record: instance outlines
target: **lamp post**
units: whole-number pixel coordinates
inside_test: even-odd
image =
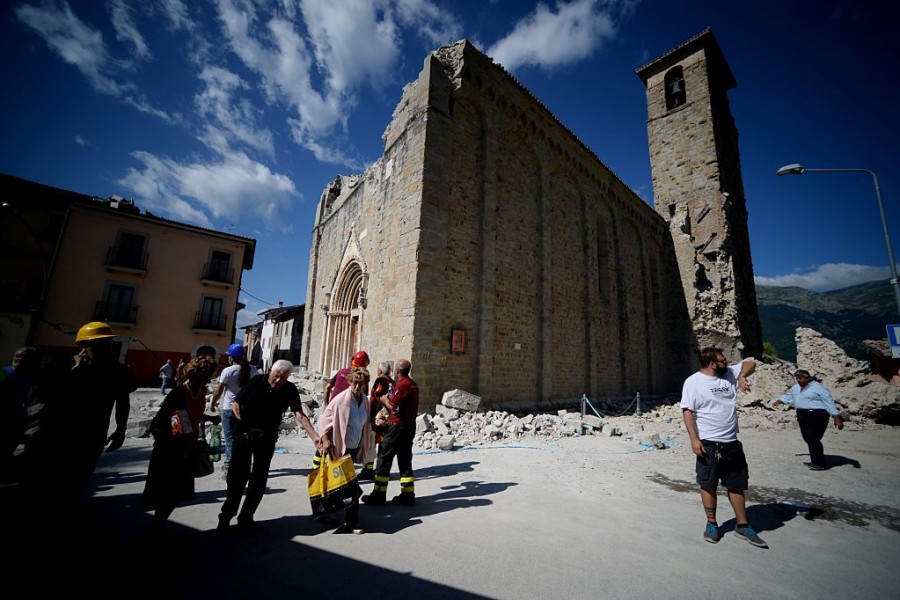
[[[900,317],[900,282],[894,257],[892,245],[876,173],[868,169],[856,168],[807,168],[802,165],[794,163],[784,166],[777,170],[776,175],[798,175],[808,172],[857,172],[868,173],[873,180],[879,209],[882,223],[884,236],[888,254],[891,277],[890,282],[893,288],[898,317]]]

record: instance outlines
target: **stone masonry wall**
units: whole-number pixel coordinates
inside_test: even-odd
[[[732,361],[751,354],[761,355],[761,333],[755,301],[755,291],[736,131],[728,104],[726,92],[733,81],[709,34],[695,52],[685,55],[677,54],[668,62],[663,61],[655,72],[647,76],[648,128],[656,210],[669,221],[688,309],[693,321],[697,347],[719,346]],[[682,68],[687,102],[670,110],[666,107],[665,75],[674,65]]]
[[[385,156],[365,173],[354,190],[320,203],[319,242],[311,253],[309,308],[309,370],[316,370],[323,321],[319,298],[333,285],[351,230],[359,232],[359,249],[368,271],[368,292],[360,344],[376,362],[408,355],[421,390],[422,411],[438,403],[445,390],[460,389],[482,396],[485,405],[540,407],[571,398],[673,393],[695,366],[682,349],[690,345],[691,333],[666,222],[624,184],[522,86],[466,41],[441,49],[427,58],[418,80],[407,86],[385,136]],[[467,343],[464,352],[450,352],[451,329],[464,329]]]

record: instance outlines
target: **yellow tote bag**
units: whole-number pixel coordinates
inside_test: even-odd
[[[308,490],[313,516],[317,517],[327,515],[348,508],[357,502],[362,493],[356,477],[356,473],[353,461],[350,455],[345,455],[333,460],[325,454],[318,469],[311,471],[308,475]]]

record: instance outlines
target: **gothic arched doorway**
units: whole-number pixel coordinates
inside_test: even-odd
[[[351,261],[345,267],[340,275],[331,296],[326,315],[325,334],[323,341],[322,364],[321,372],[327,375],[336,369],[342,368],[348,364],[352,354],[358,350],[363,326],[363,316],[366,305],[365,286],[367,276],[357,261]]]

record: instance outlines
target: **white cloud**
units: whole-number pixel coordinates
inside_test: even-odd
[[[380,19],[372,2],[368,0],[357,0],[353,2],[335,2],[331,0],[302,0],[301,7],[318,69],[326,79],[328,96],[339,96],[349,89],[366,82],[377,89],[390,77],[392,66],[399,60],[399,32],[395,24],[389,17]]]
[[[110,75],[121,67],[109,54],[100,32],[92,28],[78,18],[72,11],[67,2],[48,3],[40,7],[25,5],[16,9],[16,14],[19,19],[42,37],[51,49],[59,55],[63,60],[79,69],[88,79],[94,89],[102,93],[118,96],[129,89],[128,85],[119,84]]]
[[[160,7],[174,29],[177,30],[194,31],[196,27],[195,23],[191,20],[186,5],[180,0],[161,0]]]
[[[171,115],[151,104],[137,89],[133,83],[126,81],[117,81],[116,77],[120,72],[132,68],[129,62],[116,59],[109,54],[101,33],[84,22],[73,13],[68,3],[51,1],[40,7],[25,5],[15,9],[16,17],[43,38],[49,47],[67,63],[77,68],[88,80],[90,84],[97,92],[121,98],[129,105],[144,113],[153,115],[171,123],[179,120],[179,115]]]
[[[201,117],[211,119],[212,123],[205,125],[206,131],[201,136],[205,143],[221,151],[227,147],[228,142],[238,141],[263,152],[274,157],[273,135],[271,131],[256,124],[259,111],[247,97],[236,98],[237,92],[245,92],[250,88],[239,76],[223,68],[214,66],[205,66],[199,76],[205,87],[195,98],[195,105]],[[220,135],[224,139],[215,141]]]
[[[431,46],[436,47],[457,41],[462,35],[463,27],[455,15],[426,0],[397,0],[395,11],[399,22],[402,26],[412,28]]]
[[[131,155],[142,164],[142,168],[132,168],[117,183],[133,191],[148,210],[164,212],[179,219],[209,227],[213,225],[210,217],[236,219],[259,218],[274,228],[284,228],[278,214],[300,195],[291,180],[286,176],[272,172],[267,166],[252,160],[240,151],[222,154],[216,161],[181,163],[169,158],[160,158],[147,152],[137,151]]]
[[[380,89],[395,82],[401,57],[399,24],[417,30],[423,37],[436,39],[458,34],[460,28],[456,19],[433,4],[423,0],[373,1],[367,0],[300,0],[298,13],[292,5],[282,3],[270,12],[265,12],[271,5],[245,0],[218,0],[218,12],[229,47],[247,68],[258,75],[269,103],[288,106],[293,113],[287,120],[293,141],[313,153],[321,162],[334,162],[355,167],[363,162],[355,157],[353,147],[347,144],[347,120],[357,102],[356,92],[363,86]]]
[[[890,270],[888,266],[881,267],[843,263],[831,263],[810,267],[804,272],[799,269],[793,273],[771,277],[755,276],[756,285],[780,287],[798,287],[815,291],[826,291],[840,289],[890,277]]]
[[[152,58],[148,45],[139,31],[134,21],[133,9],[123,0],[112,0],[110,4],[111,20],[118,40],[133,47],[135,55],[139,58],[144,60]]]
[[[596,0],[574,0],[568,3],[560,2],[555,5],[555,12],[543,3],[539,3],[533,12],[518,22],[511,33],[488,49],[486,53],[510,71],[527,64],[549,70],[557,66],[573,63],[588,57],[606,41],[614,37],[616,29],[609,6],[619,6],[611,3],[601,3]]]
[[[82,147],[86,147],[90,145],[81,135],[76,135],[74,138],[75,143],[79,146]]]

